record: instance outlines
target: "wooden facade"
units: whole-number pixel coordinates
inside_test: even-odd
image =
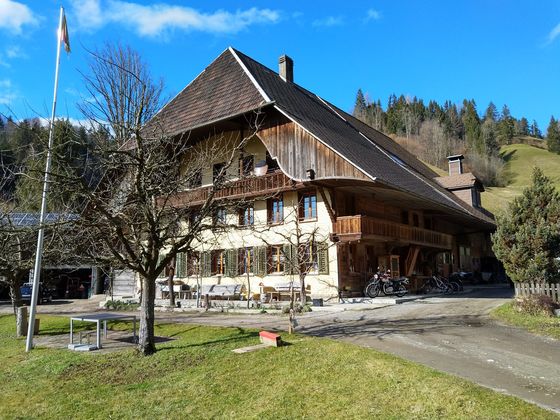
[[[315,173],[315,179],[330,178],[351,178],[363,180],[371,180],[352,164],[323,144],[301,127],[293,122],[284,121],[260,130],[257,134],[264,144],[272,157],[276,158],[279,164],[290,177],[300,180],[309,180],[308,170],[312,168]]]

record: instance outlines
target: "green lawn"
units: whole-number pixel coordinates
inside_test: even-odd
[[[175,340],[159,345],[156,355],[143,358],[136,355],[132,350],[105,355],[39,348],[28,354],[24,353],[24,341],[13,338],[14,320],[13,316],[2,316],[0,320],[0,418],[144,418],[303,418],[497,418],[512,419],[559,418],[554,414],[515,398],[502,395],[471,383],[395,357],[345,343],[324,339],[295,336],[288,338],[288,346],[239,355],[232,353],[231,349],[257,343],[257,331],[238,328],[215,328],[176,324],[158,325],[157,335],[171,336]],[[41,323],[44,333],[66,331],[68,319],[42,316]]]
[[[545,175],[552,179],[552,180],[560,190],[560,155],[555,154],[543,149],[525,144],[514,144],[501,147],[501,152],[507,162],[506,169],[510,183],[505,187],[487,187],[485,192],[482,195],[482,206],[495,213],[506,209],[507,203],[522,193],[523,189],[530,185],[531,179],[532,168],[536,166],[540,167],[543,171]]]
[[[560,318],[556,317],[536,316],[519,313],[513,307],[513,302],[509,302],[495,309],[491,314],[492,317],[511,325],[524,328],[533,333],[560,339]]]

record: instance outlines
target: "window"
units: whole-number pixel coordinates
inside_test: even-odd
[[[409,224],[409,212],[407,211],[401,211],[401,223],[404,224]]]
[[[220,207],[215,210],[214,215],[214,219],[213,221],[215,225],[225,225],[227,221],[227,212],[226,208],[222,207]]]
[[[316,193],[308,193],[300,195],[299,206],[299,216],[300,220],[311,220],[317,218],[317,202]]]
[[[223,182],[225,177],[225,166],[226,166],[225,162],[220,162],[222,163],[217,163],[213,165],[213,182],[215,185],[217,181],[219,181]],[[217,178],[222,177],[219,179]]]
[[[240,159],[239,164],[239,177],[241,178],[250,176],[253,174],[254,164],[254,157],[252,156],[245,156]]]
[[[211,252],[211,275],[223,275],[225,272],[225,255],[224,250],[216,250]]]
[[[202,184],[202,171],[201,169],[197,169],[187,174],[186,173],[187,181],[187,187],[191,189],[200,187]]]
[[[318,272],[318,265],[319,267],[318,258],[318,248],[316,243],[312,242],[311,243],[300,245],[300,249],[299,253],[306,273],[314,273]]]
[[[239,225],[242,226],[250,226],[254,224],[254,209],[253,205],[252,205],[241,208],[239,212]]]
[[[275,245],[268,248],[269,255],[268,262],[269,260],[268,269],[268,273],[283,273],[285,268],[285,257],[283,251],[283,245]]]
[[[239,249],[238,262],[238,269],[239,267],[238,273],[239,275],[248,274],[252,274],[254,271],[254,251],[252,247],[248,248],[243,248]]]
[[[191,226],[192,226],[201,220],[199,219],[201,218],[199,209],[192,209],[189,215],[189,222]]]
[[[268,200],[268,220],[269,224],[277,224],[283,222],[283,198],[274,198]]]

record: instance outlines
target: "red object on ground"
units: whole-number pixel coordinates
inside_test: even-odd
[[[281,336],[277,334],[271,332],[265,331],[261,331],[259,334],[260,339],[261,343],[276,347],[280,346],[281,344]]]

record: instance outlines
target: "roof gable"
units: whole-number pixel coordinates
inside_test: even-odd
[[[256,109],[263,105],[266,100],[228,48],[219,56],[198,76],[174,98],[163,107],[150,124],[164,125],[166,134],[175,135],[193,128],[234,115],[236,115]]]

